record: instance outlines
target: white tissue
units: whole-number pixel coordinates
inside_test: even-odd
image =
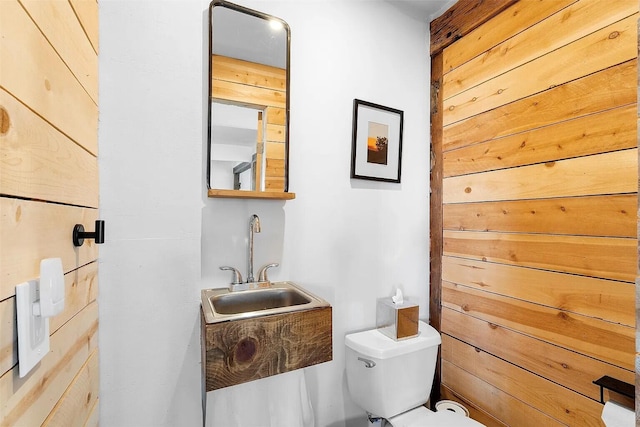
[[[607,427],[631,427],[635,426],[635,412],[615,403],[609,401],[605,403],[601,417]]]
[[[396,291],[396,292],[395,296],[392,296],[392,300],[394,304],[402,304],[403,302],[403,298],[402,291],[398,288]]]

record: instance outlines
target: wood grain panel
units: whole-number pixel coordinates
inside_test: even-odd
[[[286,118],[286,108],[269,107],[269,105],[266,109],[267,119],[267,123],[277,125],[281,125],[283,126],[287,124]]]
[[[266,159],[266,169],[265,173],[266,177],[282,178],[284,175],[284,170],[285,164],[284,160],[276,159]]]
[[[600,416],[602,412],[602,404],[565,388],[509,363],[445,335],[443,337],[442,358],[519,400],[526,402],[557,420],[568,425],[579,426],[602,426]],[[531,420],[520,425],[538,425]]]
[[[623,107],[617,108],[517,134],[449,151],[443,154],[443,168],[445,177],[553,161],[637,147],[636,108],[634,104]]]
[[[592,196],[543,199],[532,199],[513,201],[481,202],[469,204],[447,204],[443,206],[444,214],[443,229],[465,231],[492,231],[580,235],[593,236],[627,237],[635,238],[637,229],[635,213],[638,198],[635,194]]]
[[[432,194],[442,192],[442,228],[432,229],[436,246],[442,232],[443,255],[440,260],[441,281],[431,281],[430,302],[435,296],[443,303],[440,323],[443,333],[442,394],[463,400],[491,425],[602,425],[598,389],[591,381],[605,374],[632,382],[634,374],[635,338],[634,280],[637,274],[637,208],[638,174],[637,145],[637,0],[623,0],[613,5],[596,0],[517,2],[494,17],[466,23],[467,28],[477,27],[443,51],[445,75],[440,92],[444,92],[444,121],[432,121],[432,133],[442,132],[442,143],[434,146],[432,161],[441,155],[444,178],[432,184]],[[466,14],[453,8],[445,21],[465,20]],[[527,407],[532,416],[521,416]]]
[[[633,284],[629,283],[528,268],[523,268],[512,265],[491,263],[482,261],[446,256],[443,260],[443,280],[454,283],[563,310],[592,317],[603,319],[631,327],[635,327],[634,306],[634,298],[635,290]]]
[[[0,88],[0,110],[2,111],[4,131],[0,131],[0,163],[2,170],[0,177],[0,194],[9,195],[97,208],[99,200],[98,195],[98,170],[97,159],[14,98],[5,91]]]
[[[598,385],[592,384],[594,380],[606,375],[632,383],[634,382],[634,371],[626,370],[541,340],[536,339],[513,330],[450,309],[443,308],[443,332],[495,356],[536,374],[595,400],[600,400],[600,391]]]
[[[468,232],[444,231],[444,255],[458,256],[474,259],[549,270],[559,272],[578,274],[593,277],[625,281],[632,283],[635,277],[637,244],[635,239],[590,237],[582,236],[565,236],[484,232]]]
[[[206,349],[206,390],[209,391],[282,373],[332,360],[332,322],[331,307],[315,309],[246,319],[232,322],[223,322],[203,325]]]
[[[556,0],[552,1],[540,0],[529,0],[517,2],[502,12],[485,25],[480,26],[461,39],[447,47],[443,52],[443,68],[447,72],[484,53],[500,43],[520,33],[525,29],[534,25],[549,16],[576,2],[578,0]]]
[[[77,143],[93,154],[97,154],[97,130],[98,111],[97,106],[42,34],[33,23],[25,11],[16,0],[2,1],[2,14],[0,14],[0,63],[2,63],[2,79],[0,86],[36,112]],[[89,74],[95,70],[87,70]]]
[[[265,192],[270,192],[279,193],[284,191],[284,187],[285,183],[284,178],[278,177],[273,177],[268,179],[267,179],[265,183]]]
[[[0,377],[17,363],[17,339],[15,321],[16,323],[15,298],[8,298],[0,302]]]
[[[91,413],[97,403],[99,388],[99,375],[98,354],[97,350],[94,350],[87,361],[55,407],[44,422],[42,427],[84,427],[87,420],[91,418]]]
[[[558,49],[481,84],[464,92],[444,100],[443,124],[447,125],[568,82],[635,58],[637,54],[636,41],[636,28],[637,14],[633,15]],[[470,68],[470,74],[476,71]],[[538,46],[530,46],[534,49]]]
[[[54,333],[73,317],[92,302],[97,300],[98,292],[98,262],[95,261],[81,267],[65,274],[65,308],[61,313],[50,319],[50,332]]]
[[[0,197],[0,239],[3,243],[0,247],[0,300],[15,295],[15,285],[39,276],[39,264],[41,259],[53,257],[61,257],[64,271],[70,271],[95,260],[98,252],[97,246],[93,240],[86,240],[83,246],[74,248],[71,237],[74,224],[84,224],[86,229],[93,230],[98,210]]]
[[[212,74],[213,80],[220,80],[237,83],[254,87],[258,87],[283,92],[287,90],[286,83],[286,72],[284,69],[217,55],[212,55]]]
[[[442,381],[444,386],[451,389],[480,409],[492,415],[507,426],[532,426],[559,427],[565,425],[538,410],[534,407],[502,390],[488,382],[451,363],[443,357],[442,366]]]
[[[443,149],[446,151],[479,142],[528,130],[609,109],[631,104],[635,106],[637,95],[636,82],[637,60],[632,60],[554,88],[445,127],[443,131]]]
[[[613,2],[604,2],[600,0],[581,0],[497,45],[446,74],[444,78],[445,100],[484,82],[578,40],[605,27],[613,24],[636,13],[639,3],[635,0],[620,0]],[[471,38],[465,38],[464,42],[472,44]],[[497,19],[487,24],[493,27]],[[578,72],[580,77],[588,73]],[[545,74],[543,69],[539,74]],[[571,46],[572,51],[576,48]]]
[[[64,62],[69,68],[75,77],[82,85],[96,105],[98,100],[98,61],[97,56],[78,19],[70,3],[65,1],[19,0],[24,8]]]
[[[74,316],[87,306],[91,302],[97,299],[97,262],[93,262],[76,270],[65,274],[65,307],[62,313],[50,319],[50,333],[55,332]],[[17,331],[15,309],[15,297],[11,297],[0,302],[0,376],[18,363],[17,352]]]
[[[95,404],[90,413],[88,418],[85,423],[84,427],[98,427],[99,425],[99,401],[100,399],[98,397]]]
[[[268,142],[265,144],[266,150],[266,157],[273,159],[278,159],[285,160],[285,144],[281,143],[273,142]]]
[[[19,378],[16,366],[0,378],[0,421],[3,426],[16,426],[23,425],[28,426],[41,425],[90,355],[97,347],[98,309],[95,301],[50,337],[51,351],[42,360],[36,369],[24,378]]]
[[[520,300],[477,290],[443,281],[442,285],[443,299],[443,306],[478,318],[531,336],[629,370],[634,370],[635,328],[624,326],[589,317],[567,312]]]
[[[495,0],[489,1],[467,0],[459,0],[451,7],[439,17],[431,21],[430,26],[430,51],[431,55],[435,55],[452,43],[456,41],[516,2],[518,0]]]
[[[93,48],[97,55],[99,51],[99,23],[98,2],[94,0],[70,0],[71,5],[82,26],[85,33],[90,41]]]
[[[274,106],[282,108],[286,107],[286,97],[285,93],[268,89],[255,87],[219,80],[214,80],[212,84],[212,94],[213,98],[245,106]]]
[[[442,386],[442,399],[451,400],[459,403],[468,409],[471,418],[481,423],[486,427],[509,427],[492,416],[479,408],[472,402],[466,399],[446,386]],[[455,369],[459,369],[456,366]]]
[[[286,129],[284,125],[267,124],[266,129],[266,140],[272,142],[278,142],[284,144],[285,138]]]
[[[495,171],[445,178],[443,182],[443,203],[454,203],[576,196],[583,196],[603,194],[632,193],[637,192],[638,158],[637,148],[608,153]]]

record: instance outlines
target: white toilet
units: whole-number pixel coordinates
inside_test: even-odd
[[[374,417],[381,417],[394,427],[484,427],[482,424],[458,413],[446,410],[434,412],[422,406],[428,399],[433,382],[438,350],[441,340],[439,333],[432,327],[420,320],[419,325],[419,336],[401,341],[395,341],[375,329],[347,335],[345,339],[346,347],[346,363],[347,381],[350,394],[356,403]]]

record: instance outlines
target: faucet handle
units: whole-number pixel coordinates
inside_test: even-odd
[[[258,276],[258,281],[261,282],[268,282],[267,273],[268,268],[277,267],[280,265],[277,263],[270,263],[261,268],[261,269]]]
[[[244,281],[242,281],[242,276],[241,274],[236,268],[228,266],[220,266],[219,268],[220,270],[231,271],[233,272],[233,279],[232,284],[240,284]]]

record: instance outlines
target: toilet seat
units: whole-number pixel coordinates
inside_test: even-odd
[[[423,406],[419,407],[394,417],[388,420],[393,427],[485,427],[484,425],[472,419],[453,412],[448,410],[433,412]]]

